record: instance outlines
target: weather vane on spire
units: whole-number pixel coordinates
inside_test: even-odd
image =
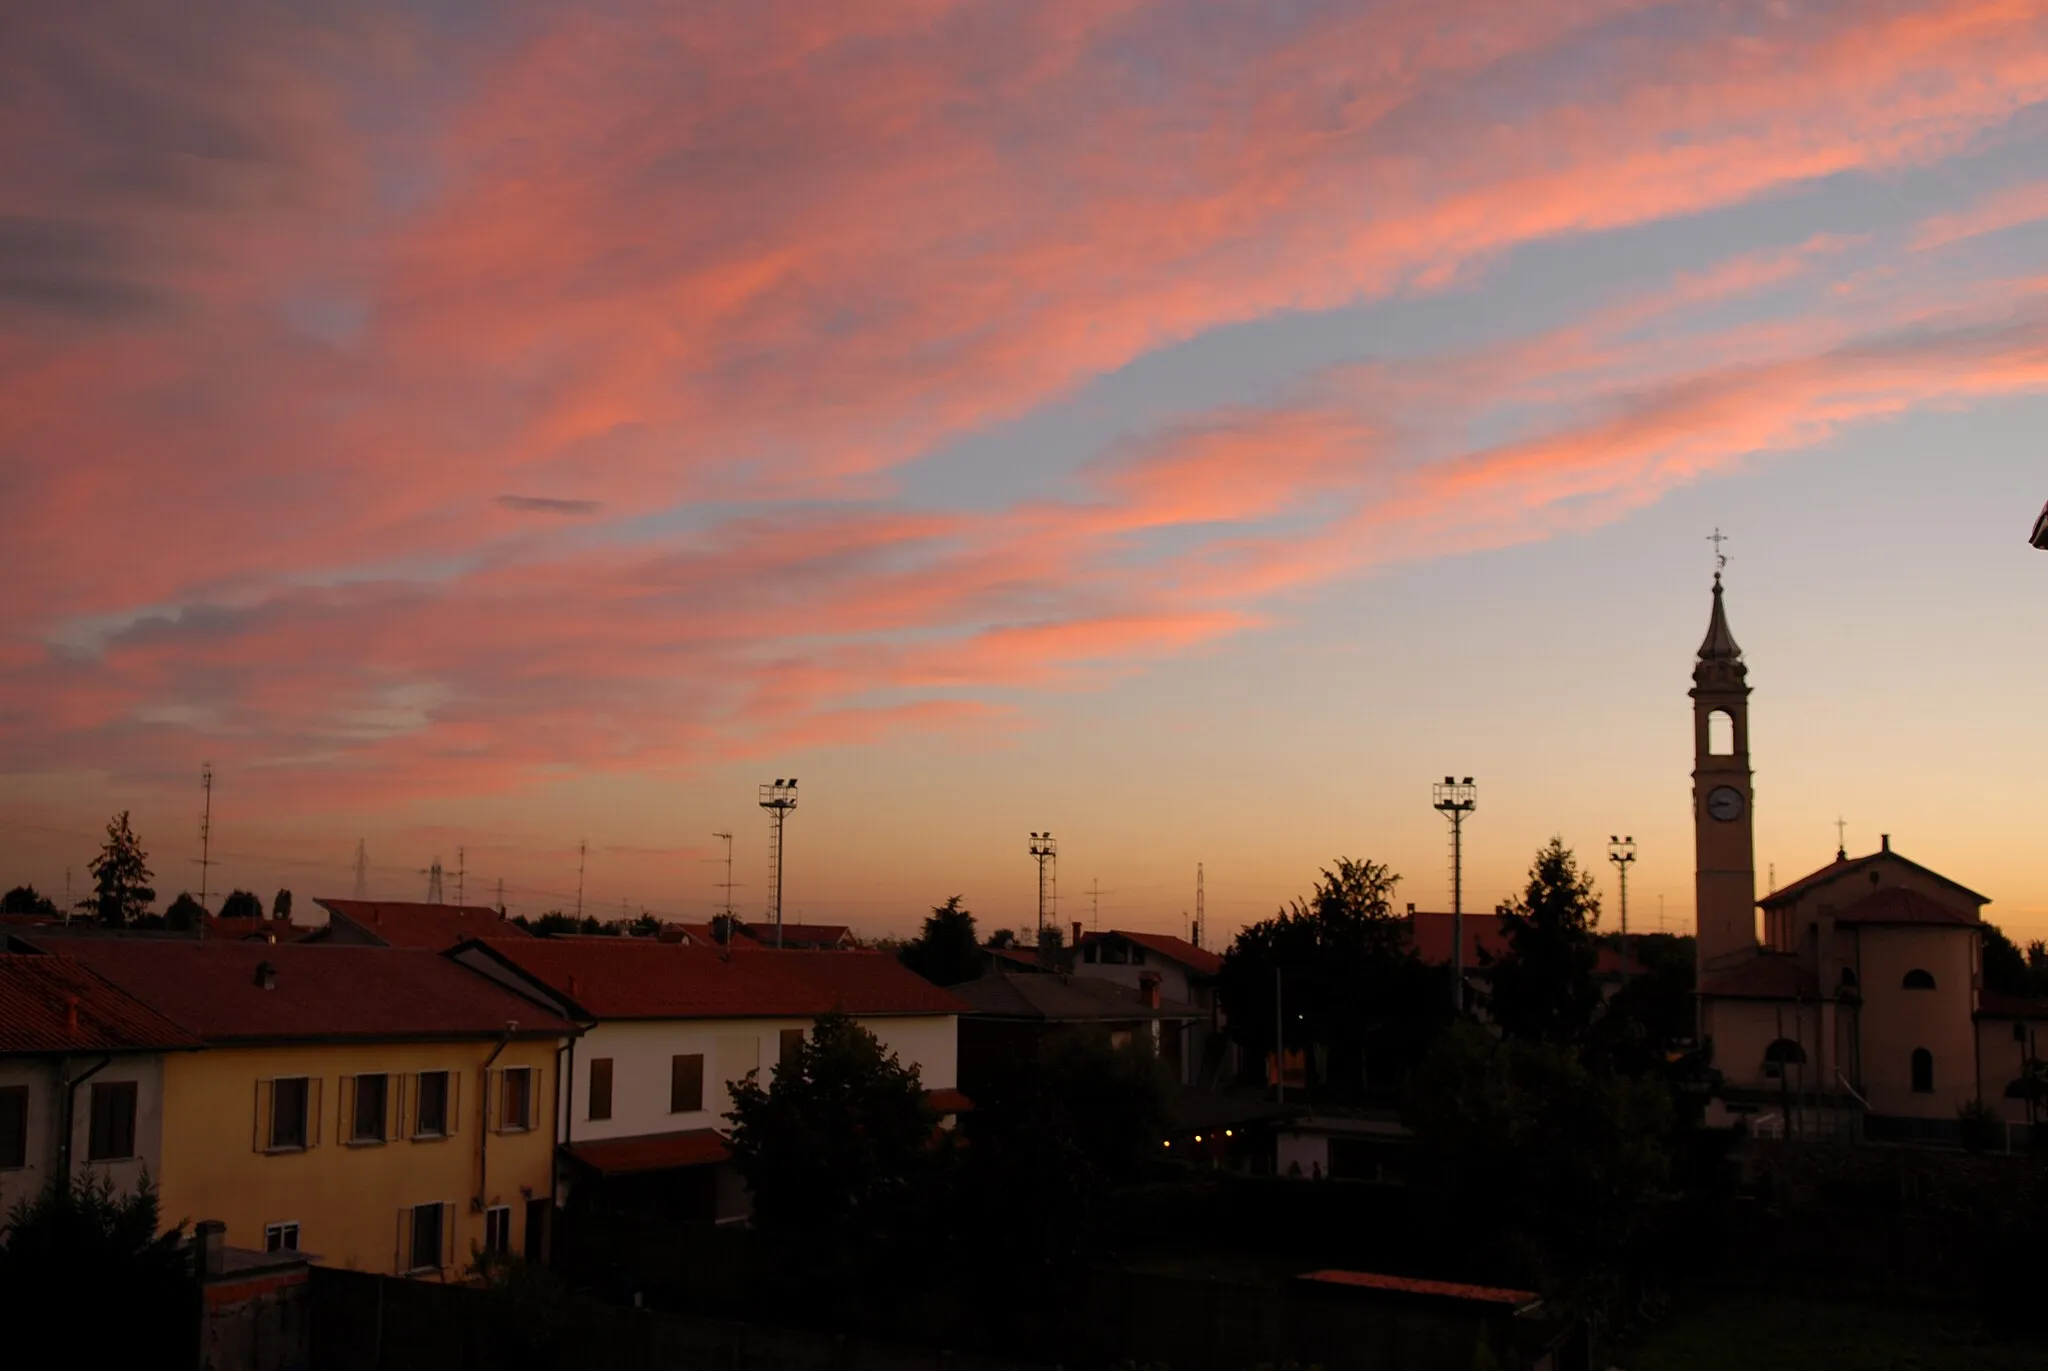
[[[1724,535],[1717,526],[1712,534],[1707,536],[1707,540],[1715,544],[1715,561],[1716,569],[1715,574],[1718,582],[1721,572],[1727,564],[1727,558],[1721,549],[1721,544],[1728,540],[1728,535]]]

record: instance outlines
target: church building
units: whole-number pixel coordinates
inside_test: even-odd
[[[1709,625],[1694,670],[1697,975],[1700,1032],[1723,1079],[1722,1106],[1732,1118],[1777,1116],[1796,1137],[1953,1138],[1961,1106],[1983,1099],[2012,1123],[2028,1121],[2015,1085],[2032,1051],[2037,1008],[1982,991],[1980,911],[1990,898],[1893,851],[1887,834],[1878,851],[1853,858],[1838,849],[1835,862],[1756,899],[1746,666],[1730,629],[1717,573]]]

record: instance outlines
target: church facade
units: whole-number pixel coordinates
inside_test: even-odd
[[[1854,858],[1839,849],[1834,862],[1757,900],[1753,837],[1754,778],[1749,753],[1747,668],[1730,629],[1717,573],[1710,622],[1694,668],[1697,975],[1700,1032],[1723,1079],[1722,1106],[1733,1117],[1776,1114],[1795,1135],[1943,1137],[1954,1134],[1960,1109],[1981,1099],[2012,1123],[2030,1121],[2015,1086],[2048,1018],[2039,1006],[1986,995],[1982,988],[1982,908],[1989,898],[1892,850],[1888,835],[1878,851]]]

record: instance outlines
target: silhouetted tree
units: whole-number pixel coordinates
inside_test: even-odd
[[[82,1366],[172,1365],[190,1361],[196,1330],[190,1316],[198,1301],[179,1252],[183,1224],[160,1233],[157,1193],[145,1175],[131,1194],[118,1192],[109,1178],[88,1171],[69,1184],[54,1183],[14,1206],[0,1235],[0,1326],[19,1329],[38,1325],[64,1329],[66,1361]]]
[[[1017,945],[1017,938],[1014,931],[1007,929],[998,929],[988,938],[987,947],[997,950],[1007,950]]]
[[[1984,988],[2003,994],[2025,997],[2040,993],[2041,985],[2029,963],[2029,957],[1995,925],[1987,921],[1982,924],[1982,971]]]
[[[1507,954],[1491,966],[1490,1012],[1495,1022],[1510,1036],[1569,1043],[1581,1041],[1600,1006],[1600,993],[1594,978],[1597,950],[1593,933],[1600,907],[1590,874],[1580,871],[1575,855],[1555,836],[1535,857],[1524,892],[1503,912],[1502,923],[1509,947]]]
[[[277,921],[290,921],[294,899],[290,889],[281,888],[276,893],[273,900],[271,917]]]
[[[753,1194],[755,1224],[768,1234],[831,1248],[848,1257],[885,1247],[909,1221],[919,1189],[932,1176],[935,1117],[925,1098],[918,1067],[903,1065],[850,1016],[835,1012],[820,1017],[800,1048],[762,1085],[756,1072],[731,1084],[732,1157]]]
[[[164,923],[166,928],[176,931],[190,931],[199,927],[206,910],[187,892],[180,892],[165,912]]]
[[[53,901],[41,894],[31,884],[12,888],[0,897],[0,914],[24,915],[57,914],[57,908]]]
[[[1293,901],[1273,917],[1243,929],[1226,953],[1217,986],[1234,1038],[1259,1061],[1275,1048],[1276,988],[1285,1014],[1284,1037],[1288,1050],[1323,1048],[1326,1082],[1345,1091],[1391,1089],[1422,1054],[1448,1011],[1442,973],[1423,964],[1407,947],[1409,928],[1392,904],[1399,878],[1386,865],[1343,857],[1322,878],[1308,902]]]
[[[954,985],[977,978],[983,969],[983,958],[977,942],[974,917],[962,904],[962,896],[954,895],[932,910],[924,922],[920,936],[902,947],[898,956],[905,966],[936,985]]]
[[[124,810],[108,822],[106,842],[88,867],[95,880],[95,893],[80,902],[78,908],[93,911],[104,926],[125,927],[146,915],[157,894],[148,883],[152,876],[145,853],[131,827],[129,812]]]
[[[653,937],[658,935],[661,929],[661,922],[650,914],[645,911],[628,926],[627,933],[635,937]]]
[[[222,904],[219,917],[226,919],[247,919],[260,920],[263,916],[263,906],[259,897],[246,890],[236,889],[229,894]]]
[[[523,917],[514,921],[526,927],[536,936],[545,937],[580,932],[578,922],[558,909],[543,914],[529,924]]]
[[[1417,1138],[1409,1172],[1423,1209],[1502,1276],[1547,1286],[1619,1259],[1665,1194],[1670,1174],[1670,1099],[1661,1082],[1590,1071],[1569,1047],[1537,1041],[1501,1040],[1475,1024],[1459,1023],[1441,1037],[1409,1079],[1401,1117]]]
[[[722,946],[730,944],[736,934],[745,935],[745,924],[735,916],[721,914],[713,917],[709,924],[714,941]]]

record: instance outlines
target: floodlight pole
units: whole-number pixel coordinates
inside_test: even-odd
[[[774,945],[779,951],[783,946],[783,876],[784,826],[787,814],[797,807],[797,779],[792,777],[762,784],[759,788],[759,806],[769,813],[771,846],[772,910],[775,933]]]
[[[1450,962],[1452,1007],[1455,1015],[1464,1011],[1463,981],[1462,900],[1462,825],[1465,817],[1476,809],[1476,785],[1469,775],[1461,781],[1447,775],[1442,782],[1433,786],[1433,807],[1444,813],[1450,822],[1452,843],[1453,919],[1453,944]]]
[[[1037,942],[1042,944],[1046,923],[1048,892],[1048,863],[1056,861],[1057,844],[1054,836],[1048,832],[1031,832],[1028,851],[1037,861],[1038,871]]]
[[[1611,837],[1607,857],[1617,866],[1619,885],[1621,951],[1621,979],[1626,984],[1630,967],[1628,930],[1627,876],[1630,865],[1636,861],[1636,845],[1632,837]]]

